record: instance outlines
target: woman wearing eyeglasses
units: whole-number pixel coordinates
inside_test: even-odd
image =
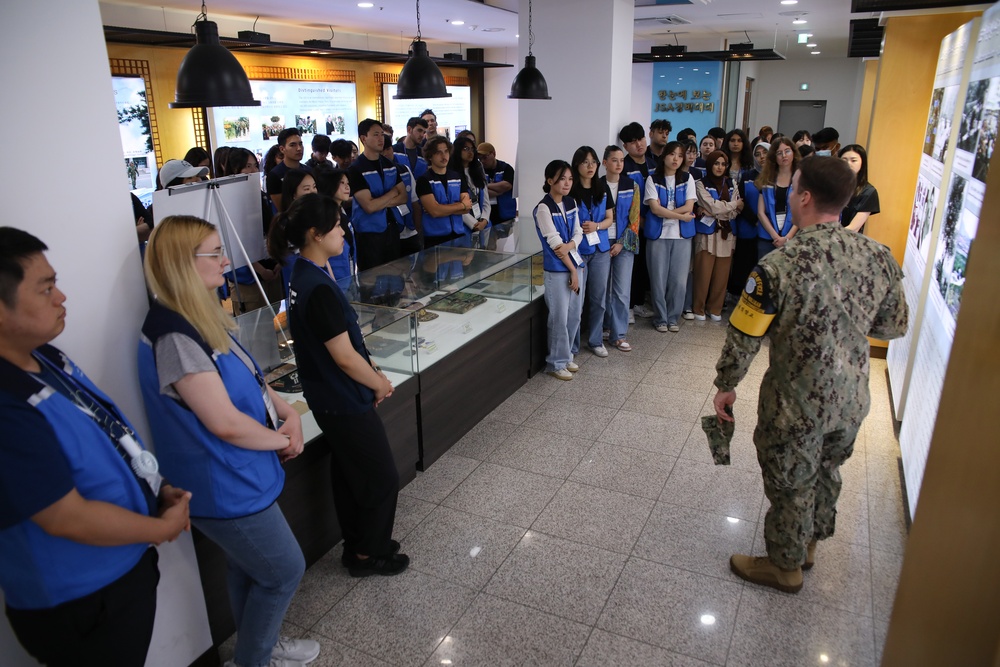
[[[319,643],[278,637],[283,617],[305,569],[304,557],[276,501],[285,481],[281,462],[295,457],[304,450],[300,417],[264,381],[261,369],[231,334],[236,325],[213,296],[229,263],[222,251],[220,237],[213,225],[194,216],[169,216],[152,232],[145,256],[145,276],[154,301],[144,323],[138,354],[140,384],[161,467],[168,478],[192,492],[191,522],[227,554],[228,585],[237,634],[234,664],[243,667],[266,665],[273,659],[307,662],[318,657]]]
[[[754,183],[759,192],[757,210],[759,224],[758,231],[758,259],[777,248],[781,247],[798,232],[793,223],[788,198],[793,174],[801,158],[794,143],[790,138],[782,136],[774,140],[767,154],[760,174]]]

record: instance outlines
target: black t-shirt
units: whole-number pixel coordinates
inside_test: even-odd
[[[860,212],[868,212],[871,216],[880,212],[880,205],[877,191],[871,184],[867,184],[860,193],[856,194],[850,201],[843,211],[841,222],[842,226],[846,227],[852,222],[856,214]]]
[[[443,174],[438,174],[430,169],[417,179],[416,184],[416,190],[418,197],[426,195],[433,195],[433,191],[431,185],[431,181],[437,181],[443,184],[447,190],[447,181],[456,179],[460,180],[460,193],[468,193],[468,188],[465,179],[460,176],[456,171],[448,170]]]
[[[370,185],[363,175],[366,172],[377,171],[382,178],[384,184],[384,170],[396,167],[389,160],[380,155],[377,161],[370,160],[362,153],[351,165],[348,170],[348,177],[352,195],[364,190],[370,190]]]
[[[788,187],[783,187],[775,185],[775,213],[781,213],[786,212]]]
[[[313,290],[305,309],[305,321],[308,327],[320,342],[324,343],[348,331],[348,323],[340,304],[334,295],[333,288],[328,285],[320,285]]]
[[[608,187],[603,181],[599,181],[599,188],[576,188],[570,195],[579,203],[583,203],[589,208],[593,205],[594,201],[598,199],[602,196],[606,196],[605,205],[605,210],[610,209],[614,207],[615,203]],[[595,222],[601,222],[600,219]]]
[[[497,172],[502,170],[502,181],[509,183],[513,186],[514,176],[514,171],[512,166],[506,163],[500,163],[498,160],[496,168],[491,170],[483,168],[487,176],[488,183],[492,183],[497,182],[495,178]]]
[[[277,164],[270,172],[267,176],[265,182],[265,190],[268,195],[281,195],[282,191],[282,182],[284,177],[290,169],[283,161]],[[312,170],[307,164],[301,163],[298,168],[303,171],[311,174]]]

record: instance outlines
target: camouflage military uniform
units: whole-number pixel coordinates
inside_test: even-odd
[[[906,332],[908,312],[901,281],[902,272],[887,248],[861,235],[843,229],[837,221],[810,226],[800,231],[782,250],[768,254],[753,271],[730,323],[726,344],[717,365],[716,388],[731,392],[744,376],[765,335],[770,338],[770,364],[760,387],[757,425],[754,434],[766,495],[771,504],[765,519],[765,538],[769,559],[782,569],[794,569],[804,563],[808,541],[832,536],[841,481],[839,467],[851,454],[858,429],[869,409],[869,345],[865,335],[882,339],[898,338]]]

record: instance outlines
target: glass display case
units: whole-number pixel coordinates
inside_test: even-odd
[[[446,243],[357,274],[344,288],[349,300],[359,309],[387,308],[411,314],[413,330],[408,349],[399,349],[404,337],[385,329],[369,332],[363,329],[370,354],[394,363],[405,363],[405,359],[412,360],[414,372],[420,372],[462,347],[482,333],[525,307],[542,293],[541,263],[535,272],[532,256],[481,250]]]

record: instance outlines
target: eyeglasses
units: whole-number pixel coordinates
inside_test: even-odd
[[[583,166],[591,166],[595,167],[599,164],[596,161],[592,160],[586,160],[581,163],[579,163]]]
[[[784,150],[775,152],[776,156],[785,157],[793,155],[793,151],[789,149]]]
[[[226,258],[224,253],[220,251],[221,252],[205,253],[196,253],[193,255],[197,258],[198,257],[204,257],[215,258],[221,264]]]
[[[462,152],[473,152],[474,148],[470,145],[467,145],[462,148]]]

